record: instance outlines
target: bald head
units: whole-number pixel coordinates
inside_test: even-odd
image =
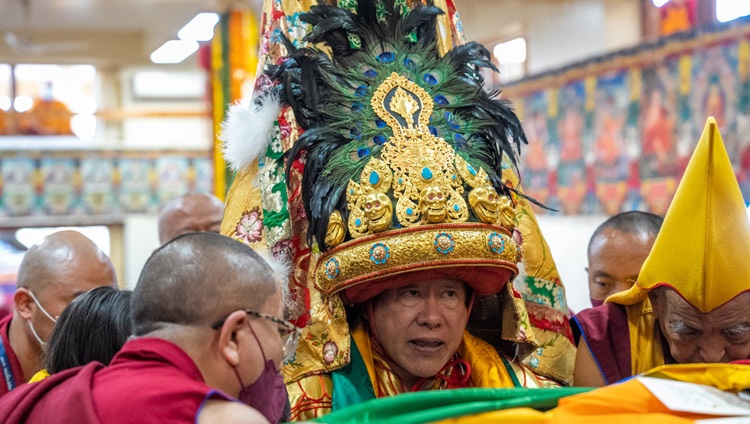
[[[158,222],[160,243],[164,244],[180,235],[198,231],[219,232],[224,210],[224,203],[214,195],[206,193],[190,193],[183,196],[173,199],[164,206],[160,213]]]
[[[588,250],[588,280],[591,300],[595,306],[612,294],[629,289],[637,279],[641,267],[648,256],[663,221],[660,216],[649,213],[637,211],[631,211],[618,214],[608,219],[597,228],[589,241]]]
[[[76,231],[61,231],[48,236],[39,244],[32,246],[27,252],[19,268],[16,294],[14,295],[15,309],[13,321],[22,328],[23,333],[28,342],[35,347],[34,352],[27,352],[29,362],[25,364],[26,368],[36,373],[35,356],[42,356],[36,341],[47,341],[53,325],[53,319],[61,314],[65,307],[80,295],[100,286],[118,286],[112,262],[92,241]],[[28,325],[22,325],[22,321],[27,321]]]
[[[143,335],[158,329],[165,324],[192,325],[209,325],[235,310],[244,309],[260,310],[267,301],[281,289],[274,272],[264,260],[248,246],[222,235],[204,232],[182,235],[156,250],[145,264],[133,294],[131,313],[135,335]]]
[[[51,285],[74,285],[79,284],[90,285],[89,289],[94,287],[103,285],[116,286],[117,282],[113,266],[109,258],[89,239],[77,231],[60,231],[47,237],[40,243],[31,247],[27,252],[19,268],[17,283],[17,287],[29,289],[40,295]]]
[[[589,254],[591,253],[593,246],[602,233],[606,230],[611,230],[621,233],[638,235],[644,238],[655,238],[661,228],[663,221],[662,217],[651,213],[639,211],[628,211],[612,216],[605,221],[595,230],[590,239],[588,249]]]

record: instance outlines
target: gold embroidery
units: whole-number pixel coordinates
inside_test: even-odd
[[[511,270],[515,275],[518,271],[514,264],[518,261],[519,250],[515,242],[507,231],[499,227],[478,223],[443,224],[439,227],[425,226],[391,231],[386,235],[375,235],[346,242],[322,255],[314,268],[314,286],[326,295],[332,295],[351,286],[364,283],[388,275],[406,271],[410,267],[419,264],[420,268],[437,268],[453,266],[460,262],[477,266],[500,268]],[[453,247],[446,248],[446,238],[453,241]]]

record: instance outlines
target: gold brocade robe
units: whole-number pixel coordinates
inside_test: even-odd
[[[519,362],[502,358],[492,346],[466,332],[457,353],[460,357],[468,362],[471,368],[469,387],[501,388],[524,387],[557,387],[558,383],[538,376]],[[291,408],[291,420],[295,421],[308,420],[328,414],[332,411],[333,382],[330,373],[304,377],[287,385]],[[400,384],[392,383],[398,379],[392,371],[374,366],[373,353],[370,347],[369,335],[360,327],[353,331],[352,338],[364,361],[370,382],[376,393],[385,393],[390,396],[405,392]]]

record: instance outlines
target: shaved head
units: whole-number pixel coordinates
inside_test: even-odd
[[[158,223],[160,244],[164,244],[180,235],[198,231],[219,232],[224,210],[224,203],[214,195],[206,193],[190,193],[171,200],[160,211]]]
[[[66,283],[76,279],[101,282],[97,285],[107,285],[116,286],[117,282],[111,260],[92,241],[77,231],[60,231],[47,237],[40,243],[31,247],[25,255],[18,272],[17,287],[28,288],[35,292],[43,292],[48,285],[59,283]]]
[[[282,289],[273,270],[260,256],[247,246],[230,238],[218,234],[204,232],[187,234],[178,237],[155,251],[145,264],[133,294],[131,313],[135,335],[143,335],[159,329],[165,324],[192,325],[208,325],[239,309],[249,309],[260,310],[269,299]]]
[[[639,211],[628,211],[612,216],[605,221],[595,230],[590,239],[588,247],[589,254],[591,254],[592,250],[597,239],[605,230],[613,230],[622,233],[639,235],[646,238],[655,238],[659,231],[663,222],[663,217],[651,213]]]
[[[33,355],[41,355],[35,340],[47,341],[53,325],[53,320],[62,313],[66,306],[79,296],[97,287],[104,286],[117,287],[117,281],[113,266],[109,258],[90,239],[75,231],[60,231],[47,237],[40,243],[31,247],[27,252],[19,268],[16,293],[14,297],[15,305],[14,321],[17,316],[19,325],[23,319],[29,323],[21,327],[30,344],[37,346]]]

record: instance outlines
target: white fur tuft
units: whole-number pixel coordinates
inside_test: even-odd
[[[292,270],[291,261],[283,257],[275,257],[268,252],[257,250],[255,251],[263,258],[273,271],[277,277],[281,285],[283,296],[286,304],[290,302],[290,297],[289,280]]]
[[[229,110],[226,118],[222,125],[222,129],[219,137],[223,144],[223,151],[225,160],[234,171],[244,169],[253,163],[260,155],[264,154],[271,140],[274,123],[281,108],[280,102],[276,94],[271,92],[263,96],[259,97],[254,101],[244,99],[232,105]]]

